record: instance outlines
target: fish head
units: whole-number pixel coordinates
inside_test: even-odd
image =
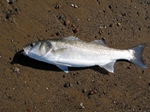
[[[34,47],[37,47],[39,43],[37,42],[33,42],[27,45],[23,48],[24,52],[24,55],[28,55],[31,51],[32,50],[36,48]]]
[[[52,51],[52,46],[50,41],[46,40],[47,41],[41,41],[33,42],[29,44],[23,48],[24,52],[24,55],[28,56],[35,59],[46,55],[48,53],[46,52]]]

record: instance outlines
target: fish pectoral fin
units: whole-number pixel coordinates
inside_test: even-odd
[[[58,48],[60,49],[53,50],[52,54],[53,53],[55,55],[61,53],[62,53],[68,48]]]
[[[67,66],[59,65],[55,65],[66,73],[69,73],[68,68]]]
[[[99,44],[105,46],[106,46],[105,42],[101,39],[102,40],[96,40],[92,41],[92,43]]]
[[[108,63],[102,66],[100,66],[104,68],[108,71],[114,73],[114,63],[117,61],[113,61],[113,62]]]

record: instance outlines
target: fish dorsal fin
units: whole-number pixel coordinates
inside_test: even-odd
[[[105,46],[106,46],[105,42],[101,39],[100,40],[96,40],[92,41],[92,43],[99,44]]]
[[[100,66],[104,68],[108,71],[114,73],[114,63],[117,61],[113,61],[113,62],[108,63],[102,66]]]
[[[70,40],[80,40],[80,39],[74,36],[70,36],[63,39]]]

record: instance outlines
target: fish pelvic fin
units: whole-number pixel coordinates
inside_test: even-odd
[[[68,68],[67,66],[59,65],[55,65],[66,73],[69,73]]]
[[[129,48],[129,52],[132,52],[133,54],[133,58],[128,61],[130,61],[136,65],[142,68],[147,68],[142,58],[142,54],[144,49],[146,45],[147,44],[141,44],[139,45],[134,47],[130,49]]]

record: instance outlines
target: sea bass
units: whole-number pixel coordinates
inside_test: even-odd
[[[85,42],[76,37],[72,36],[70,36],[70,37],[58,39],[45,40],[41,41],[34,42],[30,44],[23,48],[24,52],[25,55],[36,60],[56,65],[57,67],[61,69],[65,72],[68,73],[68,67],[88,67],[98,65],[103,68],[104,68],[108,71],[114,73],[114,63],[118,60],[127,60],[142,68],[146,68],[146,66],[143,61],[142,58],[142,53],[145,46],[145,44],[142,44],[134,47],[130,49],[122,50],[111,48],[106,46],[104,42],[101,40],[95,40],[91,42]]]

